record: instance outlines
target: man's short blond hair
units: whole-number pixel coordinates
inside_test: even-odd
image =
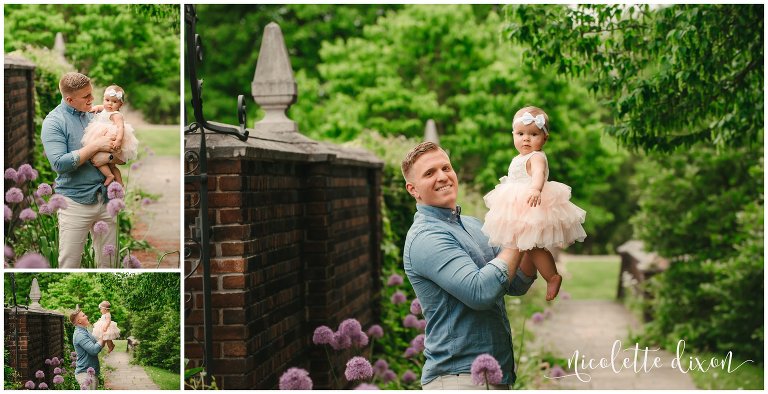
[[[69,316],[69,318],[70,322],[74,325],[76,325],[76,323],[75,322],[78,316],[82,311],[78,306]]]
[[[443,150],[438,145],[432,142],[426,141],[417,145],[408,152],[405,157],[401,164],[401,170],[404,177],[407,181],[407,176],[417,159],[424,154],[436,150]]]
[[[83,74],[76,72],[70,72],[63,75],[59,83],[59,88],[63,98],[69,97],[75,92],[82,89],[90,84],[90,78]]]

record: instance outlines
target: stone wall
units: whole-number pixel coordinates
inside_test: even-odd
[[[20,165],[31,161],[32,157],[35,130],[34,123],[35,108],[34,95],[34,64],[24,58],[5,55],[4,92],[4,139],[5,143],[4,158],[4,168],[16,168]]]
[[[5,350],[9,352],[9,365],[18,372],[22,381],[31,380],[37,381],[34,377],[35,372],[39,370],[46,371],[46,380],[49,386],[52,387],[52,375],[49,367],[45,365],[45,360],[55,356],[61,358],[64,354],[64,316],[53,312],[31,311],[19,308],[4,308],[4,336]]]

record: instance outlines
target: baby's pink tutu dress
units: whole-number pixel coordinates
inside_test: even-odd
[[[528,154],[515,156],[509,167],[508,175],[500,179],[500,183],[483,198],[489,210],[486,215],[482,231],[489,236],[489,245],[499,246],[528,250],[534,248],[563,248],[577,241],[582,242],[587,236],[581,224],[585,222],[586,212],[571,202],[571,187],[558,182],[547,181],[549,173],[545,172],[545,181],[541,194],[540,206],[532,207],[528,205],[527,198],[531,187],[532,177],[526,172],[526,164],[531,157],[536,154],[542,155],[546,162],[546,155],[538,150]]]
[[[120,334],[120,330],[115,322],[111,320],[111,316],[110,312],[105,314],[102,314],[101,318],[93,325],[93,329],[92,334],[95,338],[105,340],[111,340],[119,338]],[[110,315],[110,323],[106,331],[102,331],[106,323],[106,317]]]
[[[107,135],[111,136],[117,134],[117,127],[110,119],[111,114],[119,113],[119,111],[102,111],[94,116],[94,117],[85,129],[81,142],[84,146],[90,143],[95,139],[100,136],[105,126],[107,127]],[[133,127],[125,121],[124,126],[124,133],[121,151],[114,155],[123,161],[134,160],[137,156],[139,142],[135,136],[135,132]]]

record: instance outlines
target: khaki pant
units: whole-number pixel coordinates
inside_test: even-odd
[[[108,268],[117,267],[118,252],[111,258],[102,254],[104,245],[111,244],[116,247],[116,225],[115,221],[108,212],[100,194],[98,202],[90,205],[80,204],[65,196],[68,207],[58,211],[59,231],[59,268],[80,268],[84,246],[89,232],[92,236],[96,264],[98,268]],[[98,220],[107,223],[109,230],[105,235],[93,235],[93,226]]]
[[[472,382],[471,374],[457,374],[455,375],[443,375],[422,386],[422,390],[485,390],[485,384],[477,385]],[[508,390],[510,389],[509,385],[499,384],[501,385],[491,385],[489,386],[491,390]]]
[[[96,376],[91,376],[87,373],[80,373],[75,375],[75,377],[77,381],[81,386],[87,386],[89,390],[96,390],[98,387],[98,377]],[[86,385],[86,383],[90,377],[90,381],[91,380],[90,384]]]

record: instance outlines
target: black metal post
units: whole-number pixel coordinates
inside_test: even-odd
[[[200,253],[197,263],[190,270],[185,279],[192,275],[202,263],[203,271],[203,298],[204,352],[203,365],[208,372],[204,381],[208,385],[213,367],[212,342],[211,299],[210,270],[210,234],[211,230],[208,217],[207,175],[206,130],[222,134],[232,135],[243,141],[247,140],[249,131],[245,129],[246,118],[245,113],[245,99],[241,94],[238,98],[238,110],[239,128],[208,124],[203,115],[201,91],[203,81],[196,78],[196,62],[202,62],[202,45],[201,38],[196,32],[197,15],[194,5],[185,5],[186,72],[190,82],[191,92],[191,101],[195,121],[187,126],[185,130],[185,135],[199,132],[200,140],[199,152],[191,150],[185,152],[185,161],[197,161],[197,166],[185,172],[185,184],[198,184],[199,201],[198,199],[199,211],[191,230],[191,241],[198,246]],[[197,169],[199,175],[193,175]],[[186,110],[184,116],[186,122]]]

